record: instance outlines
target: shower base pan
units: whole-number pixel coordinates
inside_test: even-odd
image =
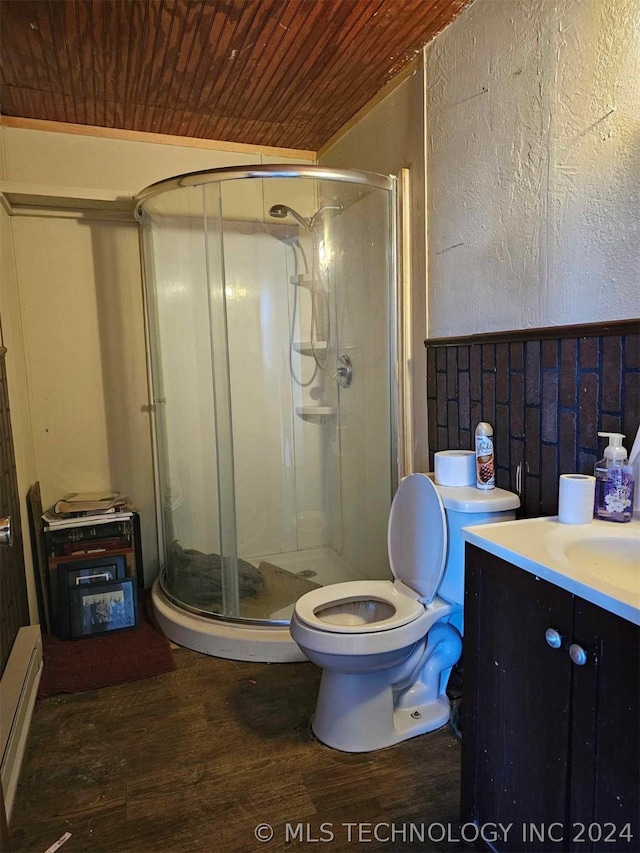
[[[219,619],[210,619],[182,610],[166,599],[156,579],[152,589],[152,599],[155,615],[165,635],[178,645],[212,656],[235,660],[271,663],[302,662],[307,659],[292,639],[287,626],[277,626],[229,623]]]

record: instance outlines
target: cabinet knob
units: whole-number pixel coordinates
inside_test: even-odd
[[[569,654],[571,659],[573,663],[579,666],[585,665],[587,661],[587,653],[580,645],[576,644],[572,644],[569,648]]]
[[[553,628],[548,628],[545,633],[545,639],[547,643],[551,648],[556,649],[560,648],[562,644],[562,637],[560,633],[557,629]]]

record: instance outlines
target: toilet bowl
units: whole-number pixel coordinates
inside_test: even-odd
[[[461,654],[464,549],[460,534],[462,526],[511,519],[519,502],[518,496],[500,489],[483,492],[470,487],[439,487],[425,473],[407,476],[396,492],[389,515],[388,536],[389,561],[394,580],[375,580],[340,583],[313,590],[297,600],[291,622],[291,635],[308,658],[323,670],[312,726],[314,734],[326,745],[347,752],[366,752],[386,747],[445,725],[451,711],[445,688],[451,671]]]

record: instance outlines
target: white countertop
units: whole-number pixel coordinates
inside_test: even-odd
[[[462,532],[466,541],[590,602],[640,626],[640,518],[635,517],[628,523],[609,522],[596,519],[585,525],[561,524],[556,516],[480,525],[464,528]]]

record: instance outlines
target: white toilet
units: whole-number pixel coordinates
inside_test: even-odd
[[[309,659],[323,669],[312,729],[319,740],[331,747],[348,752],[364,752],[383,748],[442,726],[449,720],[450,704],[445,691],[450,672],[461,653],[462,614],[464,579],[464,544],[460,531],[465,526],[513,519],[519,503],[517,495],[498,488],[484,492],[473,487],[437,487],[425,473],[409,475],[398,488],[391,507],[388,526],[388,554],[394,581],[367,580],[335,584],[310,591],[297,601],[291,623],[291,635]]]

